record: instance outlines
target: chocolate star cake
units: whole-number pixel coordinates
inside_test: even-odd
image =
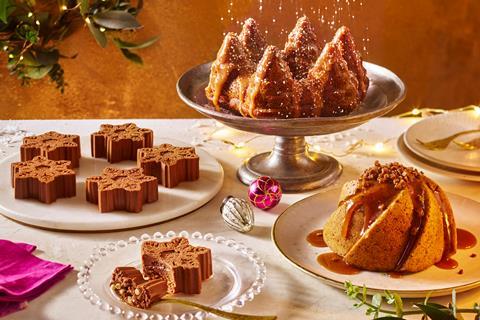
[[[79,159],[81,158],[80,139],[78,135],[62,134],[54,131],[50,131],[36,136],[31,136],[23,138],[23,142],[20,148],[21,161],[31,160],[37,156],[41,156],[51,160],[69,160],[73,169],[79,167]]]
[[[172,188],[176,186],[181,182],[186,181],[193,181],[199,179],[199,158],[193,147],[178,147],[168,144],[163,144],[156,147],[150,148],[143,148],[138,150],[137,165],[143,169],[145,174],[154,176],[158,178],[159,183],[168,188]]]
[[[71,162],[66,160],[50,160],[44,157],[37,156],[30,160],[11,164],[11,174],[12,186],[15,192],[15,198],[20,199],[33,198],[48,204],[53,202],[60,198],[73,197],[76,193],[76,188],[75,171],[71,169]]]
[[[154,279],[160,277],[165,277],[165,274],[172,273],[174,277],[175,285],[175,293],[197,294],[201,292],[202,286],[202,282],[211,277],[213,273],[211,251],[205,247],[197,247],[190,245],[188,239],[184,238],[175,238],[168,242],[146,241],[142,243],[141,253],[143,269],[143,273],[150,278]]]
[[[102,124],[99,131],[91,134],[91,153],[93,158],[106,158],[108,162],[113,163],[119,162],[125,160],[137,161],[137,149],[153,146],[153,131],[150,129],[137,127],[133,122],[120,125]]]
[[[121,169],[110,167],[105,168],[100,176],[94,176],[86,178],[86,200],[92,203],[97,204],[100,212],[110,212],[116,210],[124,210],[130,212],[141,212],[144,203],[150,203],[158,200],[158,181],[156,177],[145,175],[142,168]]]

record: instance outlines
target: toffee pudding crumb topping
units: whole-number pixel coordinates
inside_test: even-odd
[[[406,167],[397,162],[386,164],[381,164],[377,159],[373,167],[366,169],[359,179],[359,189],[366,189],[377,183],[385,183],[392,184],[396,190],[406,189],[407,185],[424,176],[423,173],[411,167]]]

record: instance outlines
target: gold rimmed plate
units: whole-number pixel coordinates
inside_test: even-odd
[[[272,238],[275,245],[284,257],[296,267],[334,287],[343,288],[345,280],[359,286],[366,286],[369,294],[390,290],[400,293],[403,297],[410,298],[423,297],[430,292],[432,296],[439,296],[451,294],[452,289],[461,292],[480,286],[480,244],[472,248],[458,251],[453,258],[460,264],[457,268],[449,270],[440,269],[433,266],[424,271],[399,277],[391,277],[385,273],[364,271],[353,275],[346,275],[333,272],[326,269],[317,262],[317,256],[322,253],[330,252],[330,248],[320,248],[311,246],[306,240],[307,234],[316,229],[321,229],[331,213],[336,209],[340,190],[336,189],[317,194],[299,201],[288,208],[278,217],[272,230]],[[454,210],[457,226],[468,230],[476,235],[480,235],[480,203],[454,194],[448,194],[451,203]],[[475,257],[470,256],[475,253]]]

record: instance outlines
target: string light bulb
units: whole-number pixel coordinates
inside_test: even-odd
[[[479,116],[480,116],[480,107],[476,106],[474,106],[473,109],[476,115]]]
[[[412,108],[411,114],[415,116],[417,116],[421,114],[421,110],[417,109],[419,108],[414,108],[413,110]]]
[[[384,151],[385,147],[384,143],[382,142],[378,142],[374,144],[374,149],[376,152],[380,152]]]

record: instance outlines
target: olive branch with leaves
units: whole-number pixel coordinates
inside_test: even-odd
[[[3,51],[6,57],[6,65],[11,75],[17,76],[23,85],[27,85],[33,80],[41,79],[48,76],[63,94],[65,87],[64,71],[60,63],[60,59],[74,59],[78,54],[68,56],[61,53],[58,45],[72,32],[75,27],[83,24],[87,26],[97,43],[103,48],[107,46],[109,40],[120,50],[124,57],[137,64],[143,64],[141,57],[133,51],[147,47],[158,41],[157,36],[140,43],[135,43],[122,40],[119,35],[123,31],[132,31],[143,27],[136,18],[143,6],[143,0],[55,0],[0,0],[0,52]]]
[[[365,314],[375,319],[388,320],[402,320],[406,316],[421,315],[422,319],[441,320],[464,320],[462,314],[475,314],[475,320],[480,319],[480,304],[475,302],[471,308],[458,308],[456,302],[456,291],[452,289],[451,301],[447,306],[429,301],[430,295],[427,295],[422,302],[414,303],[410,309],[406,310],[404,307],[404,302],[399,294],[386,290],[383,294],[379,293],[375,294],[369,300],[366,287],[355,286],[351,282],[347,281],[344,285],[347,296],[356,301],[353,305],[358,308],[362,307],[366,307]],[[388,307],[381,305],[385,302]]]

